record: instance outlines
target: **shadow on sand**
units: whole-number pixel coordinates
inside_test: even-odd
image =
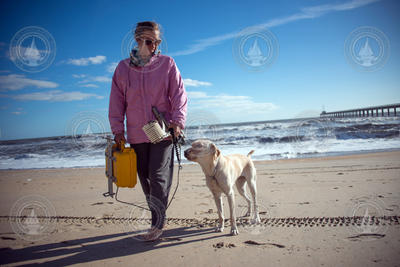
[[[101,236],[69,240],[60,242],[34,246],[19,249],[3,248],[0,252],[0,264],[13,264],[20,263],[23,267],[25,261],[34,260],[46,265],[61,266],[83,263],[112,258],[137,254],[151,250],[187,244],[205,240],[219,238],[226,235],[215,235],[207,237],[200,237],[203,235],[214,233],[214,229],[197,229],[190,227],[179,227],[181,228],[167,229],[165,230],[161,239],[154,242],[144,242],[130,237],[126,232]],[[63,258],[45,261],[46,259],[53,257],[61,257]],[[27,264],[31,266],[36,264]],[[118,240],[110,240],[108,239],[117,239]],[[199,238],[192,239],[197,236]]]

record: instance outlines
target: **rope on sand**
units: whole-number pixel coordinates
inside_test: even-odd
[[[371,217],[357,216],[350,217],[348,216],[326,217],[295,217],[273,218],[261,218],[261,222],[260,225],[267,227],[326,227],[374,225],[378,226],[379,225],[399,225],[400,216],[396,215],[391,216],[369,216]],[[2,216],[0,214],[0,221],[6,221],[15,222],[24,220],[28,218],[36,219],[40,222],[46,221],[60,223],[100,224],[148,223],[152,222],[150,218],[109,217],[77,216]],[[195,218],[167,218],[167,225],[177,225],[197,227],[213,227],[217,223],[218,219],[213,219],[205,218],[201,219]],[[236,222],[240,225],[246,225],[251,224],[249,217],[239,217]],[[229,224],[229,219],[224,220]]]

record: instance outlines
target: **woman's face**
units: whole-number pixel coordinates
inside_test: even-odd
[[[137,44],[138,42],[139,50],[139,55],[145,57],[149,56],[153,53],[154,53],[159,43],[159,35],[154,31],[150,30],[146,30],[141,33],[135,37]]]

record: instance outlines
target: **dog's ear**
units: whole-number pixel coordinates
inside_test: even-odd
[[[220,150],[214,145],[216,144],[211,143],[211,152],[214,156],[216,159],[220,154],[221,153]]]

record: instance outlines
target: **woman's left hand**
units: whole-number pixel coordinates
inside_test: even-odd
[[[180,126],[174,123],[170,123],[169,129],[170,128],[171,130],[171,127],[174,131],[174,133],[175,137],[179,137],[177,136],[181,135],[181,130]]]

